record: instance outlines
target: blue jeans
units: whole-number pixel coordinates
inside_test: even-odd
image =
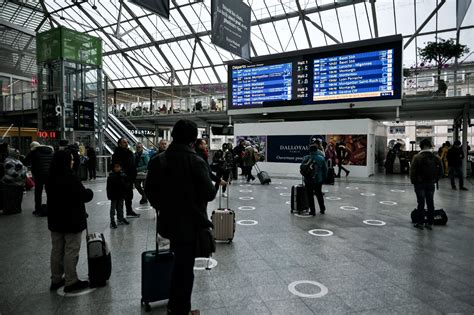
[[[417,223],[421,224],[425,223],[424,215],[424,211],[425,203],[426,201],[427,211],[427,219],[426,223],[432,225],[434,218],[434,203],[435,183],[416,183],[414,186],[417,199]]]
[[[450,167],[449,168],[449,175],[451,182],[451,186],[453,187],[457,186],[455,184],[455,177],[458,176],[459,178],[459,184],[460,188],[464,187],[464,181],[462,169],[462,166],[452,166]]]

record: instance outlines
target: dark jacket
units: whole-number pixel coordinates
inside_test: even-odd
[[[457,147],[453,146],[448,150],[447,154],[448,166],[451,167],[460,167],[462,166],[462,162],[464,158],[464,154],[462,148],[463,147]]]
[[[96,158],[97,160],[96,151],[91,147],[90,146],[87,150],[86,155],[87,156],[89,160],[88,159],[88,164],[90,168],[95,168],[96,166]]]
[[[163,237],[179,242],[194,242],[198,227],[208,227],[212,225],[207,216],[207,203],[215,198],[216,191],[209,176],[210,172],[208,164],[196,154],[194,150],[186,145],[172,143],[166,151],[156,156],[148,165],[148,174],[145,185],[145,192],[152,206],[159,211],[158,222],[158,230]],[[161,164],[164,156],[166,165],[161,169]]]
[[[220,178],[215,175],[210,168],[207,154],[203,151],[198,149],[195,150],[196,155],[200,157],[203,161],[204,160],[208,167],[209,171],[209,175],[212,181],[216,182],[216,183],[220,182]]]
[[[107,198],[110,200],[115,200],[124,199],[125,197],[127,185],[129,185],[125,173],[121,172],[117,173],[112,171],[109,175],[107,179],[107,184],[106,188],[107,194]]]
[[[47,177],[49,173],[51,162],[53,158],[53,148],[49,146],[38,146],[33,150],[29,152],[25,158],[24,163],[26,165],[31,166],[31,171],[34,177]]]
[[[410,179],[412,184],[423,184],[436,183],[444,172],[442,164],[441,159],[430,150],[421,150],[418,154],[414,155],[412,161],[410,168]]]
[[[311,152],[310,153],[310,154],[304,157],[302,163],[300,164],[303,164],[307,162],[310,158],[313,159],[318,167],[318,171],[315,178],[313,179],[313,183],[322,183],[326,180],[328,171],[328,167],[325,158],[324,154],[320,151],[319,150]]]
[[[120,147],[116,147],[116,148],[113,155],[112,156],[112,162],[118,161],[121,165],[122,170],[127,176],[128,181],[130,182],[134,182],[136,178],[137,174],[137,172],[135,164],[134,155],[132,151],[128,149],[129,148],[124,149]]]
[[[79,176],[79,168],[81,164],[80,155],[79,157],[78,147],[74,144],[70,144],[72,145],[68,145],[65,150],[69,151],[72,154],[74,162],[73,167],[73,173],[77,176]]]
[[[74,174],[70,173],[56,178],[50,178],[46,185],[48,213],[48,229],[54,232],[65,233],[78,233],[82,231],[86,228],[86,221],[87,215],[84,203],[89,202],[93,197],[93,193],[90,189],[86,189]]]

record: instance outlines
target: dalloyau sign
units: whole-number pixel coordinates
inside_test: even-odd
[[[304,156],[309,154],[309,144],[312,138],[319,138],[325,141],[325,136],[313,136],[305,135],[301,136],[297,135],[298,136],[267,136],[267,162],[294,163],[301,163]]]

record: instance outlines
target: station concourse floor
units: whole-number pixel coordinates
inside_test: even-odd
[[[314,217],[300,217],[290,214],[289,195],[292,184],[298,183],[298,179],[274,178],[271,185],[261,186],[256,179],[249,187],[243,180],[234,181],[230,194],[230,207],[236,210],[236,220],[256,220],[240,222],[253,225],[237,225],[235,238],[232,244],[218,244],[214,258],[218,264],[211,270],[196,270],[193,294],[193,309],[200,309],[202,314],[432,314],[453,313],[474,314],[474,186],[467,181],[468,192],[451,190],[448,179],[443,179],[435,196],[435,206],[446,210],[449,217],[448,226],[435,226],[433,231],[415,229],[410,222],[410,213],[416,205],[415,193],[406,176],[393,176],[377,175],[369,178],[342,178],[333,186],[324,186],[327,210],[325,215],[318,214]],[[34,191],[25,192],[22,214],[0,217],[0,314],[133,314],[146,313],[140,305],[141,291],[141,252],[155,248],[155,236],[154,209],[138,208],[141,218],[130,220],[130,226],[120,226],[115,230],[109,229],[109,207],[106,201],[104,178],[84,184],[94,190],[94,200],[87,204],[90,231],[103,232],[111,248],[113,264],[112,276],[107,286],[79,296],[61,296],[56,292],[49,292],[50,278],[49,262],[51,243],[46,219],[32,216]],[[86,245],[83,240],[78,267],[79,278],[87,279]],[[166,314],[166,302],[152,303],[152,314]],[[295,292],[315,296],[305,297],[295,295],[288,290],[295,281],[314,281],[295,285]],[[324,229],[315,234],[333,234],[329,236],[314,236],[307,232],[313,229]],[[208,205],[208,213],[218,206],[216,199]],[[140,207],[138,194],[135,190],[134,208]],[[367,225],[363,220],[379,220],[384,222],[370,221],[381,226]],[[204,267],[204,262],[197,262],[196,267]]]

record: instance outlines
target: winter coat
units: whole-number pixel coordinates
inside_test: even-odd
[[[17,159],[12,158],[7,156],[4,163],[4,175],[1,179],[2,183],[6,185],[21,186],[25,186],[27,168]]]
[[[326,180],[328,172],[328,167],[325,158],[324,154],[319,150],[311,152],[310,153],[310,154],[304,157],[302,163],[303,164],[307,163],[309,159],[313,159],[318,167],[318,171],[315,178],[313,179],[313,183],[322,183]],[[306,178],[305,181],[307,180]]]
[[[124,199],[125,197],[127,186],[129,184],[126,177],[126,174],[122,172],[118,172],[118,173],[112,171],[109,175],[107,179],[107,184],[106,188],[107,194],[107,198],[110,200],[115,200]]]
[[[208,153],[204,151],[197,149],[196,148],[195,152],[198,156],[202,158],[208,166],[209,170],[210,173],[209,173],[211,180],[217,183],[218,182],[220,182],[220,178],[212,172],[209,165],[208,157]]]
[[[133,152],[127,148],[125,149],[124,149],[120,147],[116,147],[116,148],[113,155],[112,156],[112,162],[116,161],[120,162],[122,170],[127,176],[128,181],[130,182],[134,182],[136,178],[137,174],[137,170],[135,165],[135,161]]]
[[[245,154],[243,158],[243,165],[247,167],[253,167],[256,163],[257,159],[256,157],[257,153],[253,147],[249,146],[248,145],[245,149]]]
[[[417,184],[424,183],[422,184],[431,183],[436,183],[444,172],[442,163],[440,158],[436,155],[430,150],[422,150],[413,157],[410,169],[410,179],[412,184]],[[432,169],[426,169],[427,165],[426,160],[428,158],[434,159],[435,164]],[[427,172],[429,174],[423,174]]]
[[[158,222],[158,231],[164,237],[177,242],[195,242],[198,227],[212,227],[207,215],[207,203],[215,198],[216,191],[210,177],[209,165],[190,147],[186,145],[172,143],[167,150],[154,158],[148,165],[148,174],[145,185],[145,192],[152,206],[159,211]],[[165,167],[161,167],[163,156],[165,160]]]
[[[46,184],[48,215],[48,229],[54,232],[65,233],[78,233],[84,230],[87,224],[86,220],[87,216],[85,207],[85,203],[93,199],[93,191],[85,188],[77,177],[72,173],[54,178],[50,178]]]
[[[452,146],[447,152],[447,156],[448,166],[451,167],[460,167],[462,166],[462,162],[464,158],[464,154],[462,148],[463,147],[458,147]]]
[[[31,171],[34,177],[47,177],[49,174],[50,165],[53,158],[53,148],[49,146],[38,146],[33,150],[28,153],[24,161],[25,165],[31,165]]]
[[[90,146],[87,150],[86,154],[89,160],[88,159],[88,164],[90,168],[96,168],[96,160],[97,158],[95,150],[91,147]]]
[[[149,156],[147,152],[143,151],[141,153],[135,152],[135,160],[136,168],[137,172],[146,172],[147,170],[148,165],[149,161]]]

